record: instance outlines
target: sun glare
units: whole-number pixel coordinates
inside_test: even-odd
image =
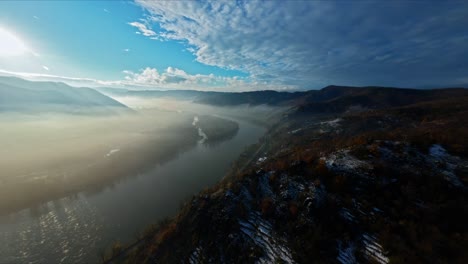
[[[13,34],[2,28],[0,28],[0,56],[14,56],[21,55],[27,52],[27,48],[25,44],[17,37]]]

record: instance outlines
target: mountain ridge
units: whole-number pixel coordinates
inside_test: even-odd
[[[115,91],[111,88],[101,88],[102,91],[117,96],[156,97],[163,97],[190,100],[196,103],[207,104],[221,106],[232,106],[245,104],[254,106],[264,104],[275,106],[299,106],[316,103],[328,103],[333,99],[343,98],[345,96],[358,98],[359,96],[363,97],[380,96],[386,97],[399,96],[398,100],[403,96],[415,96],[427,94],[428,100],[432,100],[436,96],[448,96],[455,97],[468,95],[468,88],[443,88],[426,90],[418,89],[369,86],[359,87],[330,85],[319,90],[315,90],[288,92],[269,90],[242,92],[212,92],[189,90],[169,90],[163,91],[149,90],[139,91],[121,90]],[[405,103],[409,104],[422,98],[417,98],[411,101],[403,100],[401,104]],[[397,101],[397,99],[392,100]]]
[[[109,113],[121,110],[129,111],[125,105],[91,88],[80,88],[72,87],[64,83],[56,82],[36,82],[14,77],[8,77],[2,76],[0,79],[0,110],[7,112],[22,112],[27,113],[48,112],[85,112],[91,110],[104,113]]]

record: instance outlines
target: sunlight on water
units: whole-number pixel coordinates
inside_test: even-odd
[[[116,239],[126,243],[134,239],[136,233],[140,232],[148,225],[160,219],[173,215],[182,201],[191,195],[218,181],[246,146],[256,142],[266,129],[240,120],[240,129],[235,137],[215,146],[200,144],[190,150],[179,153],[175,158],[146,172],[108,186],[97,192],[82,192],[77,195],[52,201],[37,207],[24,210],[8,215],[0,216],[0,263],[96,263],[103,249],[110,246]],[[117,148],[111,148],[108,154],[117,155]]]
[[[103,227],[103,223],[96,209],[87,202],[87,200],[81,197],[74,198],[65,198],[45,204],[38,208],[24,210],[14,214],[0,218],[0,238],[3,243],[0,246],[0,255],[11,257],[1,260],[7,263],[50,263],[51,261],[55,263],[77,263],[83,261],[84,254],[90,248],[95,247],[100,239],[98,234],[100,233]]]

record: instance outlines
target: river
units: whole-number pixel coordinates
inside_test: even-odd
[[[161,219],[175,215],[181,203],[192,195],[220,180],[229,169],[232,163],[248,145],[255,143],[265,132],[266,128],[236,119],[239,124],[239,131],[233,138],[212,146],[201,144],[154,168],[142,174],[125,178],[112,184],[99,192],[82,192],[72,196],[52,201],[37,207],[26,209],[0,217],[0,263],[92,263],[99,262],[99,254],[117,240],[126,243],[132,242],[136,235],[149,225]]]

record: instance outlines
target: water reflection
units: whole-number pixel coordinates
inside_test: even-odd
[[[163,218],[174,214],[183,200],[204,188],[220,180],[246,146],[256,142],[264,132],[264,128],[240,121],[239,130],[230,138],[212,145],[199,144],[190,149],[176,152],[163,163],[145,172],[138,172],[132,177],[123,177],[109,185],[94,186],[86,191],[66,198],[59,199],[12,214],[0,217],[0,263],[82,263],[97,262],[101,250],[108,246],[116,239],[126,242],[130,241],[146,226]]]
[[[99,215],[98,209],[82,197],[64,198],[28,209],[23,210],[17,213],[1,218],[0,232],[1,246],[1,263],[80,263],[88,250],[95,247],[102,241],[100,235],[104,227],[103,217]]]

